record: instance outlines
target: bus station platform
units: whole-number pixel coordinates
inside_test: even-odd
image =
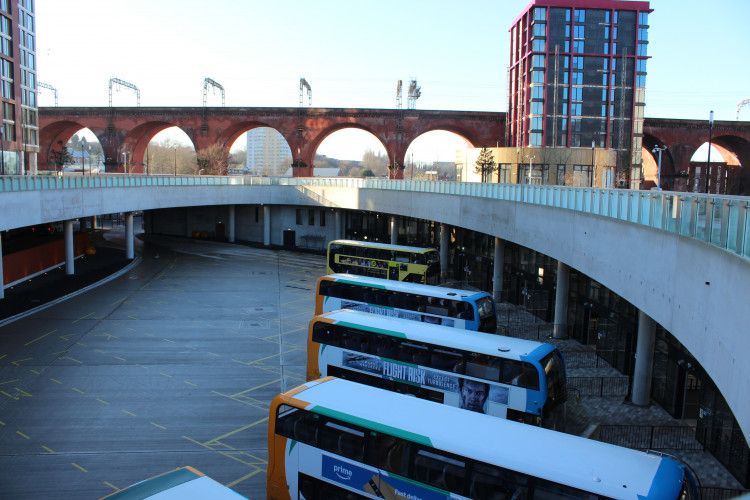
[[[265,498],[268,406],[272,397],[305,381],[307,326],[313,314],[315,281],[325,270],[324,256],[190,239],[152,236],[136,238],[136,261],[125,260],[123,228],[100,229],[91,239],[98,252],[76,261],[76,275],[66,276],[62,267],[5,290],[5,299],[0,300],[0,444],[5,452],[0,457],[2,498],[99,498],[135,482],[179,467],[192,466],[248,498]],[[621,396],[569,395],[566,432],[594,437],[607,426],[621,426],[623,434],[635,433],[634,425],[687,427],[692,423],[675,420],[655,404],[644,408],[631,405]],[[685,461],[697,474],[707,498],[732,498],[740,494],[740,485],[716,459],[698,447],[687,450],[660,449]],[[623,377],[610,366],[587,367],[570,364],[568,378]],[[514,305],[497,305],[504,325],[539,323],[530,314]],[[573,340],[554,341],[565,355],[586,349]]]

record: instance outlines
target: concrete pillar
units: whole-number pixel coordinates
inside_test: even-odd
[[[396,216],[391,216],[390,221],[390,237],[391,235],[390,243],[394,245],[398,244],[398,237],[397,220]]]
[[[236,210],[234,204],[228,206],[229,211],[228,230],[228,240],[231,244],[235,242],[235,237],[236,223],[235,214]]]
[[[74,253],[73,220],[67,220],[63,222],[64,234],[65,256],[65,267],[66,275],[74,275],[74,261],[75,257]]]
[[[447,279],[448,259],[448,255],[450,240],[450,230],[448,225],[441,223],[440,228],[440,282],[445,282]]]
[[[2,241],[1,232],[0,235],[0,299],[4,298],[4,281],[2,255]]]
[[[97,218],[96,216],[92,216],[91,219],[91,229],[96,229],[100,228],[98,226]]]
[[[134,235],[133,216],[132,212],[125,213],[125,237],[126,259],[134,259]]]
[[[501,301],[501,296],[503,279],[504,263],[504,252],[505,248],[503,239],[495,237],[495,241],[493,261],[493,298],[497,304]]]
[[[570,267],[558,260],[555,302],[554,331],[553,338],[560,339],[567,338],[566,331],[569,285],[569,279]]]
[[[271,221],[270,206],[266,205],[263,205],[264,229],[264,246],[271,246]]]
[[[334,239],[343,239],[343,229],[342,231],[343,221],[342,223],[343,216],[341,210],[336,210],[334,216]]]
[[[655,321],[648,316],[643,311],[639,311],[638,331],[633,378],[633,383],[631,401],[634,405],[641,406],[648,406],[650,402],[650,395],[654,352],[656,325]]]

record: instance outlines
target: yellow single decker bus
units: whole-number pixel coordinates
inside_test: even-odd
[[[436,285],[439,281],[440,271],[440,259],[438,250],[431,248],[426,248],[351,240],[333,240],[328,243],[327,260],[327,274],[343,273],[367,276],[398,281]]]

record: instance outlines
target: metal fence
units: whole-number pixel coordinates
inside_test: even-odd
[[[600,397],[613,396],[619,396],[623,397],[628,394],[629,378],[624,377],[567,377],[567,388],[579,396],[596,396]]]

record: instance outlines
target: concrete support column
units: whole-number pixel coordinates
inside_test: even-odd
[[[391,216],[390,221],[390,237],[391,235],[390,243],[394,245],[398,244],[398,234],[397,217],[395,216]]]
[[[650,402],[650,394],[653,365],[656,325],[655,321],[642,311],[639,311],[638,331],[633,378],[633,383],[631,401],[634,405],[641,406],[648,406]]]
[[[569,284],[569,279],[570,267],[558,260],[555,302],[554,331],[553,338],[559,339],[567,337],[566,331],[568,300]]]
[[[503,279],[504,261],[504,252],[505,248],[503,239],[495,237],[494,245],[493,268],[493,298],[497,304],[501,301],[501,296]]]
[[[264,246],[271,246],[271,221],[270,206],[264,204],[263,208],[264,228]]]
[[[125,237],[126,259],[134,259],[134,235],[133,216],[132,212],[125,213]]]
[[[447,224],[441,223],[440,226],[440,282],[445,282],[448,278],[448,254],[450,242],[450,229]]]
[[[235,242],[235,232],[236,228],[235,223],[236,225],[235,212],[236,212],[235,205],[231,204],[228,208],[229,212],[228,223],[228,240],[231,244]]]
[[[343,215],[341,210],[336,209],[334,216],[334,239],[343,239]]]
[[[65,267],[66,275],[74,275],[74,261],[75,257],[74,253],[73,220],[66,220],[63,224],[64,234],[65,256]]]

